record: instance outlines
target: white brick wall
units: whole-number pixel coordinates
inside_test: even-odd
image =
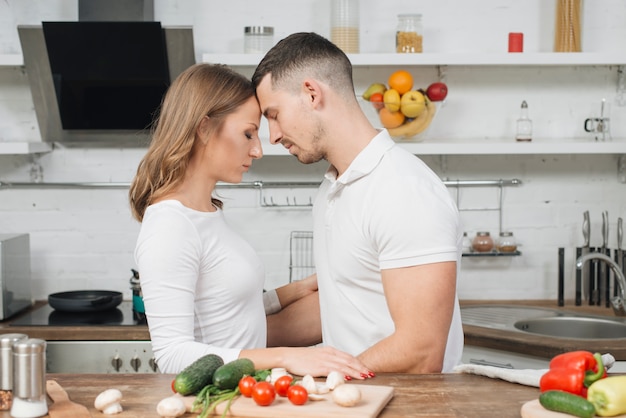
[[[608,210],[611,224],[610,245],[616,246],[616,218],[626,216],[625,185],[617,180],[617,155],[428,156],[423,158],[443,179],[522,179],[522,186],[504,188],[503,228],[513,231],[521,247],[522,257],[464,258],[458,292],[462,298],[498,299],[556,298],[557,247],[566,247],[568,296],[573,298],[573,248],[582,243],[581,227],[583,210],[591,211],[592,245],[600,245],[601,211]],[[134,263],[132,253],[139,225],[130,218],[125,190],[0,189],[0,232],[30,232],[35,296],[40,300],[55,291],[97,288],[123,291],[130,298],[128,283]],[[617,73],[615,68],[568,68],[480,69],[459,67],[446,69],[446,80],[450,86],[450,98],[432,130],[434,137],[510,137],[522,98],[529,101],[537,141],[543,138],[582,137],[582,122],[603,98],[614,99]],[[378,2],[362,0],[361,23],[362,51],[377,52],[391,49],[397,12],[416,11],[424,12],[426,51],[499,51],[506,47],[506,32],[524,31],[526,51],[550,51],[553,20],[552,2],[506,0],[417,2],[403,1]],[[204,52],[237,52],[242,48],[242,26],[260,24],[276,26],[276,40],[291,32],[310,29],[327,35],[329,10],[326,2],[274,0],[260,4],[245,2],[244,13],[236,12],[238,0],[227,3],[155,0],[156,16],[166,25],[193,25],[198,60]],[[311,229],[310,210],[260,208],[257,190],[222,190],[228,219],[257,249],[266,263],[267,288],[286,283],[288,275],[290,231]],[[144,149],[79,149],[62,147],[40,157],[0,155],[0,181],[30,181],[32,163],[40,164],[45,182],[97,181],[130,182]],[[26,76],[21,68],[0,68],[0,141],[40,140]],[[76,1],[10,0],[0,3],[0,54],[20,51],[9,25],[59,19],[76,20]],[[625,51],[626,1],[606,0],[599,6],[585,2],[584,50],[589,51]],[[245,180],[288,181],[319,181],[326,165],[302,166],[290,157],[266,157],[256,163]],[[460,208],[494,207],[496,189],[471,188],[459,190]],[[496,212],[463,212],[462,216],[471,237],[478,229],[498,233],[498,218]],[[626,107],[612,106],[613,136],[626,139]],[[355,79],[357,90],[391,71],[385,67],[358,72]],[[418,83],[426,84],[437,78],[435,69],[419,70]],[[276,200],[284,198],[284,191],[275,191]]]

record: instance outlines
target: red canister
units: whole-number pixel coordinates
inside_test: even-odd
[[[511,32],[508,36],[508,52],[523,52],[523,33],[517,33]]]

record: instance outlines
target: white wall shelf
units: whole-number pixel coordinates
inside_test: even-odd
[[[444,65],[467,66],[582,66],[605,65],[626,65],[626,57],[616,53],[484,53],[432,53],[410,54],[386,53],[364,53],[362,54],[348,54],[353,66],[435,66]],[[256,66],[262,58],[263,54],[245,54],[241,53],[233,54],[202,54],[203,62],[227,64],[233,66]]]
[[[46,153],[52,151],[53,148],[53,144],[45,142],[37,142],[15,141],[9,142],[0,142],[0,155],[18,155],[27,154]]]
[[[24,64],[23,60],[23,56],[20,54],[0,54],[0,66],[23,66]]]

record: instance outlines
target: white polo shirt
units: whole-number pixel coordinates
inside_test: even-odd
[[[380,270],[448,261],[457,261],[457,278],[459,277],[462,242],[462,226],[456,205],[440,178],[418,158],[397,145],[383,129],[357,157],[338,180],[333,166],[327,172],[314,204],[314,250],[319,289],[324,343],[356,355],[393,333],[394,326],[385,300]],[[443,371],[449,371],[460,362],[463,348],[463,334],[458,300],[456,300],[446,348]]]

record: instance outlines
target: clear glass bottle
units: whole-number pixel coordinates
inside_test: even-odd
[[[496,248],[499,252],[506,253],[514,253],[517,249],[517,244],[512,232],[504,231],[499,233],[499,237],[496,243]]]
[[[398,14],[398,23],[396,33],[396,53],[423,53],[423,39],[422,16],[421,14]]]
[[[489,232],[483,231],[479,231],[476,235],[472,241],[472,247],[473,251],[478,252],[491,252],[494,247],[494,243],[492,238]]]
[[[529,116],[528,106],[526,101],[524,100],[521,105],[520,112],[520,116],[517,120],[516,133],[516,141],[528,142],[532,140],[532,122]]]
[[[359,43],[359,0],[331,0],[331,35],[330,40],[346,53],[359,53],[360,46]]]

